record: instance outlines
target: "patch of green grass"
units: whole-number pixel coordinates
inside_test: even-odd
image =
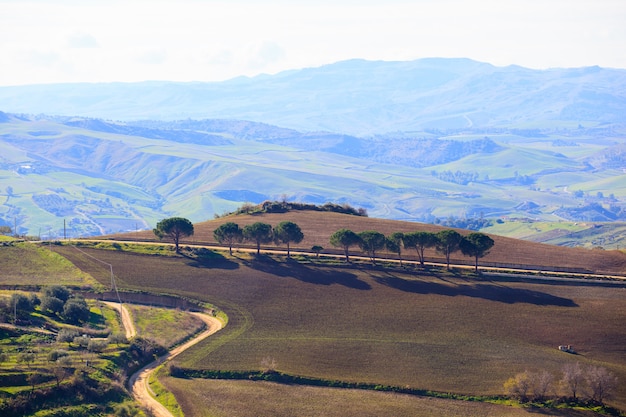
[[[29,243],[15,243],[15,245],[0,247],[0,269],[2,273],[0,277],[0,285],[31,285],[35,286],[50,285],[63,285],[71,287],[88,287],[97,288],[101,286],[87,273],[83,272],[62,256],[45,246]]]
[[[151,339],[155,341],[162,346],[171,347],[179,343],[198,331],[205,325],[201,320],[187,312],[172,309],[133,305],[126,304],[126,308],[128,308],[136,327],[138,336]]]
[[[151,374],[148,383],[154,397],[171,412],[174,417],[184,417],[184,414],[174,395],[160,382],[160,376],[166,374],[165,368],[161,367]]]
[[[75,245],[79,248],[91,248],[109,250],[122,251],[150,255],[159,255],[170,256],[174,255],[174,247],[169,244],[142,244],[119,242],[93,241],[88,240],[72,241],[71,245]]]

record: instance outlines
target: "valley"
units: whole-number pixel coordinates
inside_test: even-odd
[[[122,231],[150,230],[159,219],[176,212],[197,221],[228,212],[243,204],[282,199],[319,205],[329,201],[365,208],[371,216],[497,231],[506,235],[521,224],[538,222],[563,223],[562,231],[554,241],[546,236],[534,237],[532,225],[522,237],[572,246],[626,247],[623,234],[608,232],[606,227],[595,227],[609,222],[617,225],[626,218],[622,148],[616,138],[597,139],[598,132],[548,132],[537,137],[521,137],[513,133],[479,136],[470,132],[450,134],[408,135],[362,138],[324,133],[304,133],[251,122],[227,121],[188,121],[184,124],[152,123],[147,127],[76,118],[23,118],[13,115],[0,124],[0,141],[5,151],[0,158],[0,178],[5,185],[0,190],[0,222],[21,234],[50,239],[107,234]]]

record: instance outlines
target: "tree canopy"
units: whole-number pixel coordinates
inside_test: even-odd
[[[442,230],[436,234],[437,240],[436,247],[439,252],[445,255],[447,267],[448,271],[450,268],[450,255],[455,252],[459,249],[459,245],[462,239],[463,239],[462,235],[454,230],[449,229],[447,230]]]
[[[416,250],[421,266],[424,266],[425,261],[424,257],[424,253],[425,249],[435,246],[438,241],[436,233],[421,231],[406,233],[403,238],[404,246],[406,249],[412,248]]]
[[[173,217],[164,219],[157,223],[156,227],[152,232],[160,239],[166,237],[174,241],[176,253],[179,253],[179,245],[180,239],[194,235],[194,226],[188,219],[179,217]]]
[[[402,265],[402,244],[404,237],[404,233],[400,232],[395,232],[386,238],[385,246],[388,251],[397,254],[400,261],[400,265]]]
[[[260,253],[260,247],[262,243],[267,243],[272,241],[273,236],[272,229],[271,225],[261,222],[257,222],[249,225],[246,225],[243,229],[243,236],[246,240],[255,242],[257,249],[257,255],[261,254]]]
[[[290,258],[290,242],[298,243],[302,241],[304,237],[304,235],[300,227],[296,223],[289,221],[283,221],[276,226],[273,231],[274,237],[276,241],[284,243],[287,245],[287,257]]]
[[[240,243],[243,239],[243,232],[239,225],[233,222],[228,222],[219,226],[213,233],[214,238],[221,244],[225,244],[228,245],[230,255],[232,255],[232,246],[237,243]]]
[[[492,238],[485,234],[477,232],[473,232],[464,237],[459,244],[461,251],[464,255],[474,257],[475,259],[475,270],[478,274],[478,259],[487,255],[494,244],[494,242]]]
[[[382,250],[385,246],[386,241],[386,237],[382,233],[375,231],[366,231],[358,233],[359,239],[359,245],[362,250],[367,253],[373,263],[375,263],[376,253],[377,251]]]
[[[346,260],[346,262],[349,262],[349,248],[352,246],[358,245],[360,241],[360,237],[356,233],[351,230],[347,229],[341,229],[333,233],[330,237],[330,242],[332,246],[339,247],[343,248]]]

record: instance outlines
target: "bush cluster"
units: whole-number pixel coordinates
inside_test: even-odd
[[[560,380],[552,374],[546,371],[535,372],[525,371],[510,378],[503,385],[509,396],[521,402],[556,400],[580,402],[589,401],[598,404],[603,404],[605,400],[612,398],[616,391],[618,384],[617,377],[605,368],[597,366],[591,366],[583,367],[578,362],[566,364],[562,369]]]
[[[214,216],[217,218],[235,214],[250,214],[273,213],[284,213],[290,211],[311,211],[332,212],[359,216],[368,217],[366,208],[355,208],[346,203],[340,205],[334,203],[328,202],[322,205],[282,201],[271,201],[267,200],[257,205],[246,203],[234,211]]]

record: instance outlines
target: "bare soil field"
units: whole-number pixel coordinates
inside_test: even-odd
[[[291,386],[267,382],[202,380],[165,377],[161,381],[179,398],[186,415],[197,417],[247,417],[253,415],[259,417],[320,417],[376,417],[383,416],[406,417],[528,417],[537,414],[537,410],[531,410],[502,405],[484,403],[417,397],[405,395],[355,390],[312,387]],[[541,416],[593,417],[598,414],[588,411],[577,411],[571,410],[541,410]]]
[[[577,284],[555,280],[537,282],[511,278],[504,280],[475,279],[441,272],[413,274],[366,266],[329,266],[288,262],[265,256],[255,258],[245,254],[201,260],[182,257],[147,256],[115,251],[83,249],[112,265],[120,287],[136,290],[176,294],[214,303],[229,315],[228,326],[218,334],[193,347],[175,359],[176,365],[196,369],[237,370],[262,369],[262,359],[269,356],[276,361],[278,370],[291,374],[338,380],[378,383],[466,394],[487,395],[503,393],[503,383],[518,372],[548,370],[557,377],[565,364],[575,362],[605,366],[626,382],[626,290],[623,285],[592,282]],[[66,247],[57,247],[58,251],[105,284],[110,280],[107,268],[84,259],[81,253]],[[609,404],[626,409],[626,385],[622,382],[617,397]],[[558,351],[557,345],[572,344],[579,354],[573,355]]]
[[[189,244],[216,244],[212,233],[219,225],[229,221],[235,222],[241,227],[259,221],[275,226],[282,221],[293,221],[300,226],[305,236],[301,243],[292,245],[292,249],[310,250],[313,245],[320,245],[327,251],[334,251],[329,242],[330,235],[341,228],[345,228],[358,232],[369,230],[375,230],[388,235],[394,232],[403,232],[422,231],[435,232],[445,229],[436,225],[380,219],[335,213],[308,211],[293,211],[279,214],[235,215],[196,224],[194,236],[183,241]],[[496,243],[490,252],[482,261],[516,265],[543,266],[549,268],[568,268],[584,270],[593,273],[626,275],[626,253],[615,250],[608,251],[595,249],[571,248],[550,245],[491,235]],[[112,238],[147,240],[156,240],[151,230],[120,235],[111,235]],[[470,263],[470,259],[459,252],[453,254],[452,259]],[[426,252],[426,258],[441,260],[441,256],[431,249]],[[405,257],[415,259],[415,251],[405,251]],[[358,253],[358,248],[354,247],[354,252]]]

